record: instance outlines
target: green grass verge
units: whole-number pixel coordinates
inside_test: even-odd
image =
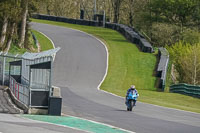
[[[140,96],[139,98],[141,102],[143,102],[158,105],[173,108],[189,111],[194,112],[200,113],[200,99],[191,97],[192,96],[186,96],[181,94],[165,92],[150,91],[146,90],[140,90]]]
[[[50,50],[48,49],[53,49],[53,46],[50,40],[42,34],[39,32],[35,30],[30,30],[33,32],[37,39],[40,45],[41,51]],[[12,42],[11,47],[9,51],[9,53],[14,54],[22,54],[26,52],[27,50],[28,52],[28,50],[24,48],[19,48],[16,44],[15,46]],[[37,49],[36,45],[35,45],[33,40],[32,37],[33,36],[30,36],[30,40],[31,44],[35,50],[36,49]],[[34,52],[38,51],[36,50],[32,51]],[[31,52],[30,50],[29,52]]]
[[[20,48],[12,43],[10,48],[8,52],[14,55],[17,54],[22,54],[26,52],[27,50],[24,48]]]
[[[35,30],[30,30],[33,32],[37,39],[40,45],[41,51],[50,50],[48,49],[53,49],[53,46],[50,40],[42,34],[39,32]]]
[[[127,90],[131,84],[135,84],[140,94],[139,101],[169,107],[186,110],[200,113],[200,99],[194,98],[187,96],[172,93],[164,92],[157,92],[155,86],[156,79],[153,75],[156,63],[156,55],[152,54],[140,52],[137,47],[128,41],[119,33],[113,30],[104,28],[87,26],[77,25],[59,22],[50,21],[44,20],[32,19],[34,22],[50,24],[60,26],[76,29],[86,32],[93,35],[97,37],[106,43],[109,53],[109,65],[108,74],[104,82],[101,87],[103,90],[114,93],[121,96],[125,96]]]

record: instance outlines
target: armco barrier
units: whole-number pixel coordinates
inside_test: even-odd
[[[195,97],[200,98],[200,86],[196,86],[182,83],[178,84],[172,85],[170,87],[170,92],[178,93],[191,96]]]
[[[125,38],[133,43],[137,44],[141,50],[141,51],[150,53],[154,52],[153,48],[149,42],[139,33],[133,28],[122,24],[110,23],[106,23],[105,26],[105,28],[109,28],[115,30],[119,32],[123,35],[125,36]],[[93,21],[88,20],[76,19],[61,17],[46,15],[37,14],[33,14],[32,17],[38,19],[48,20],[55,21],[64,22],[74,24],[84,25],[91,26],[103,26],[103,22]]]
[[[165,87],[165,84],[166,78],[168,65],[169,59],[169,55],[168,51],[164,48],[160,47],[162,48],[159,48],[159,50],[158,55],[160,59],[159,58],[159,63],[157,69],[157,76],[160,77],[159,86],[160,89],[161,87],[163,91]]]

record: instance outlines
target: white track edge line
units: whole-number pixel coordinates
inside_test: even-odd
[[[56,124],[48,122],[41,121],[37,120],[35,120],[28,118],[24,117],[20,117],[20,118],[31,121],[39,123],[43,123],[47,124],[54,125],[58,126],[72,129],[80,131],[83,131],[87,133],[93,133],[91,132],[77,128],[72,127],[64,125]],[[18,114],[18,116],[19,116],[19,115]],[[0,131],[0,133],[1,133],[1,132]]]
[[[107,53],[107,59],[108,57],[109,59],[109,54],[106,44],[101,41],[101,40],[94,36],[90,34],[83,31],[81,31],[77,29],[70,28],[61,26],[57,26],[60,27],[61,27],[77,31],[84,33],[92,37],[93,37],[102,43],[106,49]],[[125,97],[119,96],[110,92],[105,91],[100,89],[101,84],[102,84],[106,77],[107,73],[108,70],[106,70],[106,72],[104,76],[104,77],[100,83],[97,88],[98,90],[103,92],[117,97],[125,99],[123,98]],[[142,102],[140,103],[149,104],[157,107],[166,108],[172,110],[177,110],[178,111],[191,113],[196,114],[200,114],[200,113],[199,113],[188,111],[183,110],[174,108],[166,107],[158,105],[147,103]],[[108,69],[108,59],[107,60],[107,69]],[[48,24],[46,25],[50,25],[52,24]],[[52,26],[56,26],[58,25],[54,25]]]
[[[97,88],[98,90],[103,92],[117,97],[125,99],[123,98],[125,97],[119,96],[110,92],[105,91],[100,89],[101,84],[102,84],[105,79],[107,75],[108,69],[108,63],[109,59],[108,61],[109,55],[109,54],[106,44],[101,41],[101,40],[94,36],[90,34],[83,31],[81,31],[77,29],[70,28],[68,27],[59,26],[57,27],[61,27],[77,31],[84,33],[92,37],[93,37],[103,44],[106,50],[107,54],[107,65],[106,72],[102,80],[98,86]],[[160,106],[161,105],[156,105],[148,103],[140,102],[142,103],[152,105],[157,107],[164,108],[172,110],[176,110],[178,111],[191,113],[195,114],[199,114],[199,113],[188,111],[183,110],[179,109],[172,108],[168,107]],[[52,25],[55,26],[57,25]],[[135,132],[130,132],[133,133]],[[49,25],[48,23],[47,25]],[[79,116],[78,118],[80,118]]]
[[[47,38],[49,39],[52,44],[54,49],[55,49],[55,45],[53,41],[52,42],[52,38],[51,40],[47,35],[42,32],[37,30],[37,31],[43,35]]]
[[[100,89],[101,84],[102,84],[105,79],[107,75],[108,69],[109,55],[109,54],[106,44],[102,41],[96,37],[92,35],[82,31],[76,29],[68,28],[69,29],[81,32],[82,33],[86,34],[94,38],[100,42],[102,44],[103,44],[104,47],[106,51],[107,55],[106,54],[107,59],[106,64],[106,71],[104,76],[102,80],[98,86],[97,89],[100,91],[111,94],[112,95],[122,98],[124,97],[121,97],[112,93],[110,93],[106,91]],[[101,123],[94,121],[86,119],[79,117],[77,117],[77,118],[90,121],[96,123],[104,125],[111,127],[121,129],[119,130],[125,131],[131,133],[136,133],[125,129],[123,129],[118,127],[114,127],[114,126],[103,123]],[[54,47],[55,47],[55,46],[52,40],[47,36],[43,33],[39,31],[39,32],[45,36],[52,42]],[[75,117],[77,116],[72,116]]]
[[[105,48],[107,55],[106,67],[106,71],[104,76],[102,80],[98,86],[97,89],[100,91],[104,91],[102,92],[108,93],[115,96],[118,96],[112,93],[107,92],[103,90],[100,90],[100,87],[101,85],[105,79],[107,75],[108,69],[109,54],[106,44],[102,41],[96,37],[83,31],[77,30],[78,29],[67,28],[69,29],[81,32],[82,33],[86,34],[94,38],[100,42]],[[136,133],[125,129],[124,129],[110,125],[103,123],[98,122],[87,119],[81,118],[82,117],[71,116],[74,117],[85,120],[96,123],[108,126],[113,128],[117,128],[123,131],[125,131],[131,133]],[[66,115],[66,114],[64,115],[69,116],[71,115]],[[118,97],[120,97],[119,95]],[[121,98],[123,98],[122,96]]]
[[[99,42],[103,44],[106,50],[107,54],[107,65],[105,74],[102,80],[98,86],[97,88],[98,90],[103,92],[117,97],[125,99],[124,98],[126,97],[119,96],[113,93],[105,91],[106,90],[101,90],[100,87],[105,79],[107,75],[109,64],[108,66],[109,60],[109,54],[106,44],[98,38],[93,35],[90,34],[83,31],[78,30],[76,29],[65,27],[63,28],[65,28],[81,32],[86,34],[98,40]],[[196,114],[200,114],[200,113],[199,113],[188,111],[183,110],[174,108],[166,107],[158,105],[156,105],[148,103],[141,102],[141,103],[148,104],[152,105],[157,107],[164,108],[172,110],[176,110],[178,111],[191,113]],[[63,26],[59,26],[57,27],[61,27]]]
[[[38,30],[37,31],[43,35],[50,41],[53,46],[54,50],[55,49],[55,45],[51,38],[50,38],[45,34],[42,32]],[[53,62],[55,60],[56,52],[53,56]]]
[[[113,128],[117,129],[130,133],[137,133],[132,131],[131,131],[121,128],[107,124],[95,121],[84,118],[71,115],[67,115],[63,113],[63,116],[69,116],[80,119],[88,121],[94,123],[99,124]]]

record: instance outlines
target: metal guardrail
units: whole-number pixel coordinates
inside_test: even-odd
[[[170,92],[178,93],[187,95],[200,98],[200,86],[191,85],[183,83],[178,84],[172,85],[170,87]]]
[[[21,102],[28,106],[29,106],[29,98],[30,100],[29,93],[30,95],[29,91],[29,87],[18,83],[14,78],[10,76],[10,84],[9,86],[15,97]]]
[[[169,60],[169,55],[168,51],[164,48],[160,47],[162,48],[159,48],[159,52],[158,55],[160,59],[159,62],[157,69],[157,76],[160,77],[159,89],[160,87],[163,91],[164,90],[166,81],[167,72]]]

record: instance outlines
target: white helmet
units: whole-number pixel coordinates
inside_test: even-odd
[[[135,89],[135,85],[131,85],[131,89]]]

